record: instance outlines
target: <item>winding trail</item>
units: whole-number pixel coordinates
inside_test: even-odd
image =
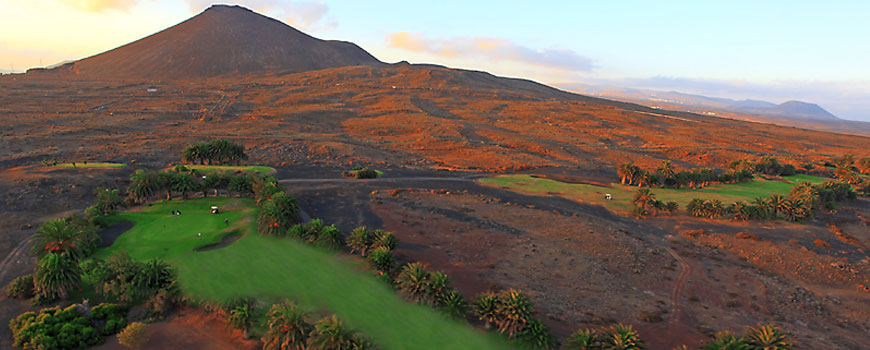
[[[679,266],[679,275],[673,286],[671,294],[671,307],[670,311],[671,315],[668,321],[668,327],[669,331],[674,332],[680,320],[682,311],[680,300],[691,271],[690,265],[670,247],[665,247],[666,251],[676,260]]]

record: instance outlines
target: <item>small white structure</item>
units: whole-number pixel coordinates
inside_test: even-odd
[[[211,208],[210,212],[213,214],[218,214],[219,212],[219,208],[216,206],[211,206]]]
[[[611,193],[610,195],[609,193],[605,195],[605,199],[607,200],[611,200],[612,198]]]
[[[150,86],[145,90],[150,93],[157,92],[158,90],[158,88],[154,86]]]

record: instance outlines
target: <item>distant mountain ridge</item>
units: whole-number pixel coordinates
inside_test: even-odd
[[[668,92],[642,89],[620,88],[578,84],[562,84],[561,88],[579,93],[593,96],[643,104],[649,106],[718,116],[735,119],[763,122],[825,131],[864,135],[870,135],[870,123],[840,119],[817,104],[793,100],[778,104],[766,101],[746,99],[740,100],[689,94],[673,91]]]
[[[63,65],[54,71],[67,72],[89,78],[127,78],[172,80],[206,78],[225,75],[243,75],[265,71],[283,71],[291,73],[337,67],[363,65],[377,66],[385,64],[353,43],[341,41],[328,41],[314,38],[279,21],[259,14],[240,6],[213,5],[201,13],[177,25],[115,49],[68,64]]]

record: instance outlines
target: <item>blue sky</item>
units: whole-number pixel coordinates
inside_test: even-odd
[[[243,0],[236,3],[284,21],[319,38],[353,41],[387,63],[406,60],[488,71],[500,75],[523,77],[554,85],[578,83],[667,90],[741,99],[748,98],[783,102],[792,98],[815,102],[842,118],[870,121],[870,4],[866,1],[543,1],[360,1],[356,0],[316,1]],[[0,0],[0,69],[22,68],[77,58],[104,51],[173,25],[205,9],[211,1],[119,0]]]

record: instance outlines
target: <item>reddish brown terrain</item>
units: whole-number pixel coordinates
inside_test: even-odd
[[[335,60],[258,61],[244,54],[264,55],[258,45],[207,62],[170,58],[152,47],[194,42],[208,43],[245,33],[210,31],[212,17],[249,23],[262,20],[244,9],[220,7],[139,42],[52,71],[0,76],[0,215],[0,256],[8,257],[0,267],[0,284],[32,268],[32,259],[24,255],[27,239],[43,220],[90,205],[92,189],[102,186],[123,188],[130,173],[137,168],[161,169],[177,161],[185,144],[220,137],[245,145],[252,164],[270,165],[307,214],[347,230],[360,225],[387,229],[400,237],[399,255],[404,261],[420,260],[449,273],[455,286],[468,297],[492,286],[520,288],[532,297],[544,321],[561,340],[578,328],[622,322],[633,324],[653,349],[667,349],[680,344],[696,345],[716,332],[769,322],[782,326],[806,349],[863,349],[870,325],[870,261],[866,255],[870,241],[870,201],[866,196],[804,224],[777,222],[734,223],[677,216],[640,221],[610,213],[606,209],[553,196],[531,196],[479,185],[474,179],[494,173],[523,172],[596,183],[612,183],[617,165],[629,160],[647,168],[671,159],[677,167],[703,166],[720,167],[735,159],[775,155],[786,163],[829,159],[848,153],[868,157],[870,138],[666,111],[567,93],[533,82],[429,65],[382,64],[340,44],[297,36],[278,46]],[[130,166],[118,169],[55,169],[39,164],[44,159],[125,162]],[[340,172],[352,165],[370,165],[386,173],[382,179],[363,181],[341,179]],[[0,325],[27,308],[17,301],[1,300]],[[284,36],[288,27],[270,22],[253,27]],[[159,326],[153,332],[164,341],[177,327]],[[202,53],[179,49],[170,54],[203,58]],[[0,347],[9,347],[11,334],[0,330]],[[188,75],[152,74],[163,69],[192,72]],[[185,327],[192,322],[182,315],[168,322]],[[142,65],[131,65],[136,57],[148,58]],[[830,248],[814,245],[815,239],[827,242]]]

